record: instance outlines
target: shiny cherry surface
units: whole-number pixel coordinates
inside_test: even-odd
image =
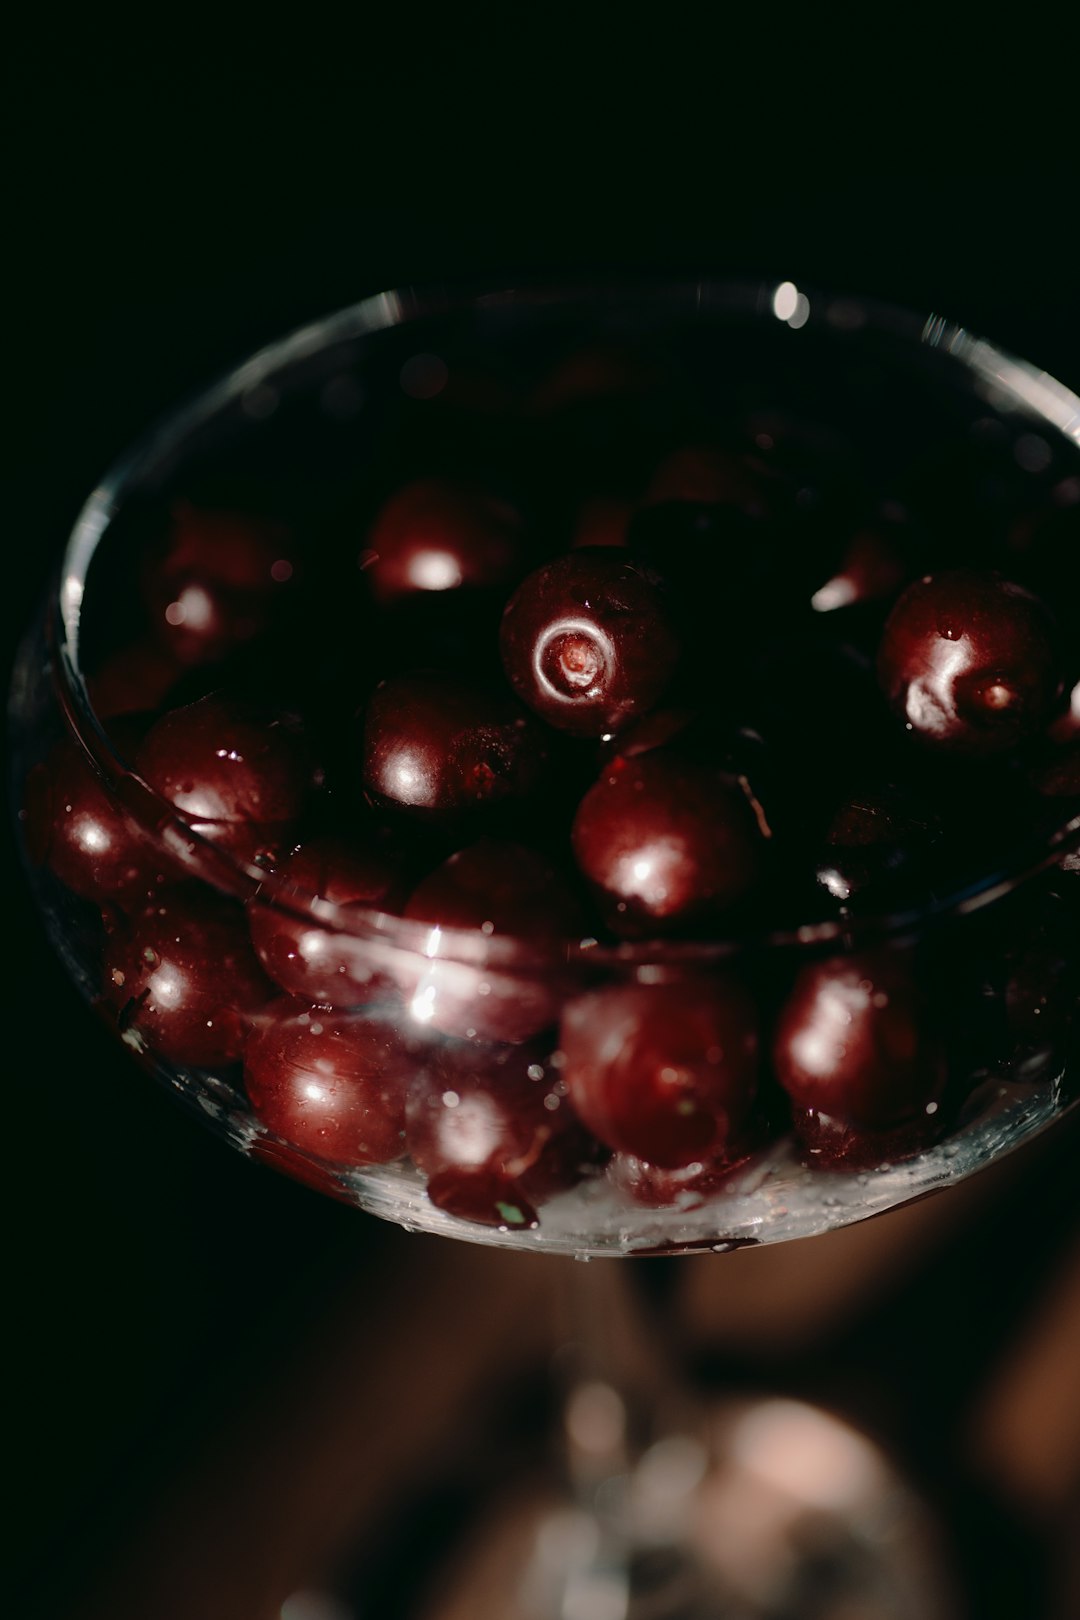
[[[1045,722],[1061,692],[1063,678],[1052,619],[1043,604],[1026,590],[994,573],[966,569],[928,575],[907,588],[888,617],[878,655],[878,675],[887,700],[910,732],[922,742],[960,755],[983,757],[1008,752]]]
[[[289,834],[307,804],[314,773],[300,732],[277,717],[264,715],[244,704],[217,693],[166,714],[151,728],[135,756],[136,771],[202,836],[243,859],[251,860],[287,846]]]
[[[584,1162],[595,1154],[567,1101],[556,1071],[546,1064],[539,1049],[451,1044],[434,1051],[430,1064],[409,1095],[406,1132],[410,1156],[428,1179],[428,1193],[437,1206],[461,1217],[491,1225],[522,1228],[538,1224],[533,1201],[579,1180]]]
[[[504,669],[517,694],[549,725],[577,736],[596,737],[619,729],[657,703],[677,671],[681,648],[671,609],[658,575],[613,547],[574,550],[532,573],[510,600],[503,615],[500,643]]]
[[[406,917],[433,924],[432,955],[398,955],[393,970],[412,1019],[448,1035],[512,1043],[526,1041],[558,1020],[559,980],[555,971],[516,973],[485,963],[441,958],[434,943],[443,927],[476,931],[483,940],[507,933],[533,940],[572,938],[583,932],[583,918],[579,902],[553,863],[538,852],[512,842],[487,838],[455,854],[420,883],[405,906]]]
[[[812,1110],[845,1125],[883,1131],[937,1111],[946,1073],[944,1050],[935,1033],[933,1013],[914,979],[909,964],[899,952],[883,951],[830,958],[801,969],[778,1021],[772,1050],[777,1077],[797,1109]]]
[[[630,757],[616,756],[581,801],[571,830],[574,853],[582,873],[595,888],[610,925],[620,934],[663,932],[719,914],[749,893],[761,872],[764,841],[748,799],[734,777],[680,755],[674,748],[660,748]]]
[[[283,990],[314,1003],[368,1001],[387,981],[361,942],[293,915],[277,898],[288,901],[275,883],[249,903],[248,914],[252,943],[267,973]],[[401,888],[400,862],[373,836],[370,845],[330,836],[307,839],[274,866],[272,876],[287,890],[294,890],[299,901],[321,898],[337,906],[389,909]]]
[[[523,526],[520,514],[508,503],[481,488],[445,479],[427,478],[409,484],[393,493],[378,511],[361,556],[361,565],[375,600],[383,606],[416,593],[452,591],[461,588],[508,587],[520,571],[523,545]]]
[[[678,1207],[684,1209],[695,1208],[722,1191],[743,1159],[733,1144],[729,1155],[695,1160],[678,1168],[664,1168],[628,1153],[615,1153],[607,1168],[608,1179],[619,1192],[633,1202],[649,1208]]]
[[[85,754],[71,739],[63,738],[56,744],[45,761],[30,771],[24,797],[24,821],[28,850],[36,863],[46,865],[70,890],[88,900],[129,906],[144,902],[165,877],[166,864],[151,838],[138,828],[94,770]],[[114,740],[123,753],[133,752],[143,728],[139,722],[121,721],[114,729]]]
[[[732,978],[704,975],[670,983],[618,986],[576,997],[564,1010],[560,1033],[564,1079],[577,1114],[603,1143],[667,1170],[724,1155],[753,1104],[758,1070],[758,1027],[756,1010],[747,992]]]
[[[424,671],[383,680],[370,699],[363,720],[362,763],[364,785],[372,797],[386,807],[439,815],[481,810],[504,801],[527,797],[542,781],[548,748],[533,723],[506,692],[450,674]]]
[[[244,1049],[244,1083],[258,1119],[285,1142],[339,1165],[386,1163],[403,1153],[404,1095],[415,1069],[418,1055],[390,1022],[359,1014],[343,1014],[317,1006],[308,1008],[286,998],[271,1005]]]
[[[451,856],[416,887],[405,907],[403,915],[447,927],[477,929],[486,936],[503,933],[532,938],[568,938],[581,932],[584,918],[579,903],[555,864],[531,847],[505,840],[485,838]]]
[[[120,1030],[173,1063],[214,1067],[239,1059],[253,1021],[275,994],[252,950],[242,909],[231,901],[192,886],[161,889],[141,913],[112,932],[106,947],[103,975],[104,993],[117,1011]]]

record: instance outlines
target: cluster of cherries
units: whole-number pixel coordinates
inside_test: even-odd
[[[331,1171],[411,1158],[436,1205],[467,1219],[520,1229],[550,1194],[603,1174],[628,1198],[655,1205],[710,1196],[751,1152],[792,1125],[811,1160],[860,1167],[918,1150],[947,1120],[955,1069],[932,964],[904,945],[832,948],[788,970],[708,965],[693,941],[762,935],[814,915],[827,921],[917,907],[942,892],[979,844],[977,805],[1064,805],[1080,795],[1080,723],[1069,719],[1069,688],[1079,675],[1044,601],[1000,573],[967,565],[912,575],[896,519],[848,535],[808,607],[804,536],[786,479],[748,454],[693,444],[663,457],[639,500],[594,499],[580,509],[569,549],[537,565],[519,511],[481,487],[432,477],[406,484],[384,501],[355,552],[368,609],[356,632],[392,652],[374,689],[326,695],[336,721],[321,738],[307,703],[268,710],[219,673],[256,644],[289,653],[274,624],[305,573],[291,534],[272,521],[180,503],[140,582],[150,633],[99,663],[90,696],[157,822],[97,775],[74,740],[61,740],[28,781],[25,822],[33,856],[102,913],[102,1000],[129,1043],[174,1066],[218,1070],[237,1064],[271,1158],[333,1188]],[[1075,913],[1068,926],[1041,920],[1032,945],[1002,951],[997,999],[1015,1047],[1025,1029],[1067,1028],[1077,1001]],[[192,877],[207,844],[252,876],[246,904]],[[454,667],[427,668],[430,648],[472,645]],[[429,645],[414,645],[400,646],[419,621],[433,627]],[[165,708],[192,678],[211,690]],[[400,928],[371,926],[372,910],[406,918]],[[163,836],[171,814],[199,840]]]

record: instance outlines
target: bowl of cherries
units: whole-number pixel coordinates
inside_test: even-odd
[[[701,283],[390,294],[358,305],[265,349],[158,428],[107,477],[84,508],[14,678],[15,796],[27,868],[51,936],[88,1000],[130,1052],[246,1154],[401,1224],[491,1243],[588,1255],[678,1252],[798,1238],[860,1219],[957,1181],[1047,1126],[1072,1104],[1080,1069],[1080,400],[1051,378],[946,322],[791,286]]]

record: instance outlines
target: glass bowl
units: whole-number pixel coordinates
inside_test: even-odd
[[[338,752],[338,771],[311,777],[336,829],[355,795],[340,745],[389,655],[393,664],[474,659],[467,636],[444,640],[430,606],[456,582],[435,572],[405,605],[365,596],[365,528],[382,497],[419,471],[525,493],[533,526],[564,548],[588,511],[592,543],[640,497],[644,467],[709,426],[795,489],[811,564],[822,532],[904,531],[940,549],[959,530],[978,560],[1048,590],[1067,576],[1080,476],[1080,400],[1056,380],[942,320],[780,284],[686,283],[385,293],[302,330],[257,354],[150,434],[101,482],[80,514],[42,618],[26,638],[13,684],[15,794],[28,870],[52,939],[82,991],[139,1061],[241,1150],[388,1220],[479,1242],[587,1256],[713,1251],[815,1235],[944,1188],[1035,1135],[1070,1106],[1076,1090],[1080,803],[1070,765],[1080,736],[1080,699],[1001,776],[975,771],[965,788],[972,834],[967,856],[916,891],[886,884],[871,907],[851,902],[841,873],[767,908],[736,908],[726,931],[683,938],[541,937],[440,925],[323,897],[281,875],[275,861],[297,832],[284,812],[264,848],[223,838],[212,809],[163,799],[131,766],[151,712],[229,685],[306,717],[309,745]],[[829,1119],[797,1136],[768,1064],[775,1026],[795,982],[827,964],[915,967],[939,1078],[915,1116],[854,1141]],[[726,1146],[660,1171],[592,1137],[575,1115],[565,1042],[609,1027],[612,1062],[649,1027],[692,1029],[702,1000],[761,1066],[757,1103]],[[795,727],[811,736],[801,766],[815,776],[862,744],[802,677],[802,641],[824,623],[854,661],[896,579],[874,582],[874,546],[863,559],[819,576],[799,626],[783,626]],[[284,608],[264,592],[239,634],[208,652],[202,630],[243,598],[244,580],[225,579],[226,608],[190,589],[167,602],[165,641],[146,631],[163,538],[196,514],[204,547],[230,557],[227,513],[253,522]],[[1076,646],[1075,603],[1056,601]]]

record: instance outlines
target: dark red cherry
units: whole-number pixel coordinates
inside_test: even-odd
[[[366,707],[363,731],[363,782],[371,797],[384,806],[437,815],[474,811],[528,796],[541,782],[546,764],[546,745],[535,725],[507,693],[452,675],[427,671],[390,678],[379,684]]]
[[[430,477],[410,484],[390,495],[377,514],[360,561],[376,601],[385,605],[416,593],[453,591],[457,588],[507,587],[519,572],[522,552],[522,520],[517,510],[482,488]]]
[[[36,864],[46,864],[71,891],[94,902],[114,902],[125,907],[143,902],[164,879],[166,868],[151,839],[142,832],[98,775],[79,745],[65,737],[56,744],[45,762],[32,769],[26,785],[23,822],[29,855]],[[143,729],[138,721],[122,720],[113,727],[114,740],[121,753],[132,754]]]
[[[908,587],[888,617],[878,656],[878,676],[892,709],[919,740],[946,751],[973,757],[986,757],[1008,751],[1040,728],[1062,691],[1062,675],[1053,623],[1043,604],[1029,592],[993,573],[966,569],[929,575]]]
[[[941,822],[932,806],[892,783],[869,786],[848,796],[834,812],[825,835],[825,848],[818,857],[817,882],[844,905],[864,894],[881,896],[887,889],[892,893],[899,882],[915,880],[929,852],[942,836]]]
[[[524,937],[527,942],[579,937],[584,925],[580,904],[555,866],[537,851],[514,843],[487,838],[451,857],[416,888],[405,909],[406,917],[432,923],[437,930],[448,928],[473,930],[485,939],[506,934]],[[450,947],[448,954],[399,953],[393,970],[414,1021],[455,1036],[505,1042],[525,1041],[557,1020],[561,984],[554,969],[513,970],[483,960],[483,953],[469,952],[464,959]]]
[[[385,846],[373,841],[367,846],[333,837],[309,838],[273,867],[272,879],[248,905],[249,924],[254,948],[267,973],[285,991],[314,1003],[346,1005],[371,1001],[387,986],[388,980],[374,954],[372,945],[361,935],[351,935],[293,915],[289,909],[290,900],[302,904],[317,897],[345,909],[392,909],[401,884],[400,862]]]
[[[294,544],[284,524],[248,513],[203,510],[184,500],[173,508],[172,526],[161,555],[154,557],[143,575],[143,595],[154,634],[177,662],[191,666],[217,661],[262,633],[270,624],[282,595],[287,593],[297,571]]]
[[[574,1108],[587,1127],[606,1145],[668,1170],[725,1154],[750,1110],[755,1092],[758,1062],[757,1015],[749,995],[733,978],[697,976],[671,983],[626,985],[597,990],[574,999],[565,1009],[561,1025],[562,1073]]]
[[[736,779],[727,773],[686,758],[672,748],[659,748],[644,754],[613,758],[580,804],[572,829],[573,850],[581,871],[596,890],[612,928],[627,934],[662,932],[717,915],[745,896],[754,886],[763,863],[764,839],[750,801]]]
[[[238,1059],[254,1019],[275,993],[252,952],[242,909],[208,890],[164,887],[138,916],[109,936],[102,982],[105,995],[116,1009],[125,1040],[177,1064],[213,1067]]]
[[[733,1145],[729,1154],[693,1161],[681,1167],[666,1169],[628,1153],[615,1153],[607,1168],[607,1177],[618,1191],[633,1202],[652,1208],[672,1206],[687,1210],[697,1208],[723,1190],[749,1155],[739,1152]]]
[[[680,642],[661,581],[651,570],[610,547],[572,551],[537,570],[521,585],[506,607],[499,640],[505,670],[517,694],[550,725],[577,736],[596,736],[615,731],[654,706],[672,680],[680,657]]]
[[[577,899],[554,864],[532,848],[508,841],[486,838],[453,855],[419,884],[405,906],[404,915],[446,927],[478,929],[485,935],[514,934],[530,939],[565,938],[581,933],[584,918]]]
[[[428,1177],[428,1195],[437,1206],[460,1218],[520,1230],[538,1224],[534,1205],[558,1190],[575,1184],[596,1152],[573,1113],[555,1073],[532,1048],[447,1045],[432,1051],[430,1066],[411,1091],[407,1108],[407,1144],[415,1164]]]
[[[777,1022],[773,1048],[776,1075],[797,1109],[809,1110],[855,1127],[880,1132],[936,1113],[946,1077],[945,1056],[930,1006],[914,980],[909,961],[893,950],[834,957],[803,967]]]
[[[292,829],[305,806],[315,776],[301,735],[291,724],[216,693],[164,715],[151,729],[136,754],[135,767],[149,786],[172,804],[183,819],[202,836],[243,860],[263,859],[288,845]]]
[[[285,999],[274,1003],[247,1044],[244,1055],[244,1081],[253,1108],[263,1124],[290,1145],[334,1163],[350,1166],[389,1162],[403,1153],[405,1095],[417,1069],[418,1054],[390,1023],[356,1014],[341,1014],[319,1007],[301,1008],[297,1002]]]
[[[931,1109],[891,1128],[873,1129],[830,1116],[818,1110],[793,1108],[792,1115],[795,1133],[801,1145],[804,1159],[812,1167],[858,1171],[885,1166],[910,1157],[928,1147],[941,1132],[943,1122],[935,1103]]]

